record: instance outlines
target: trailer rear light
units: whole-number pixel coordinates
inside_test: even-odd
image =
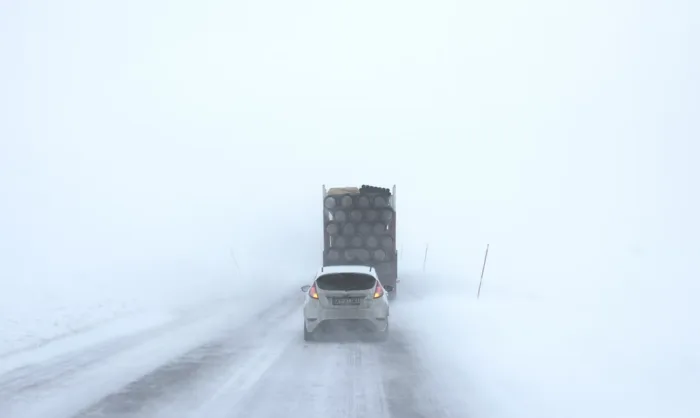
[[[309,290],[309,293],[308,293],[310,297],[315,299],[319,299],[315,283]]]
[[[380,283],[378,281],[377,284],[375,288],[374,299],[381,298],[384,294],[384,290]]]

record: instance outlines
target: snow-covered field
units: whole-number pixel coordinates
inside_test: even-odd
[[[141,317],[140,323],[126,321],[47,344],[41,348],[6,357],[0,368],[0,405],[14,417],[41,417],[50,411],[55,417],[129,416],[164,417],[187,411],[188,416],[226,416],[243,413],[253,417],[267,417],[281,404],[290,412],[322,417],[335,407],[337,413],[371,417],[589,417],[696,417],[700,406],[694,394],[700,375],[697,333],[680,334],[667,323],[695,327],[678,299],[676,306],[655,304],[641,292],[627,292],[628,303],[620,310],[620,295],[596,298],[550,297],[544,292],[520,292],[517,286],[504,287],[497,276],[488,277],[480,299],[476,300],[476,276],[407,272],[402,273],[401,296],[393,304],[393,333],[388,344],[359,344],[351,341],[304,344],[299,327],[301,296],[294,287],[281,285],[261,298],[251,297],[174,318]],[[298,385],[288,385],[292,375],[298,380]]]
[[[159,278],[142,278],[135,280],[125,277],[112,280],[73,281],[69,287],[59,281],[35,283],[31,286],[8,286],[0,296],[0,358],[63,339],[75,341],[72,337],[82,334],[105,334],[106,329],[115,334],[129,332],[130,325],[138,330],[150,323],[157,326],[164,321],[174,320],[192,313],[199,313],[229,304],[250,303],[251,298],[257,300],[265,293],[276,294],[280,286],[305,282],[298,274],[291,274],[285,278],[251,274],[245,278],[234,275],[213,278],[193,273],[189,276],[182,272],[180,274]]]
[[[695,395],[700,381],[700,339],[696,332],[677,333],[675,325],[687,330],[698,329],[691,317],[674,310],[674,306],[659,307],[654,299],[642,300],[638,294],[629,293],[625,300],[636,299],[640,306],[629,303],[621,309],[619,297],[605,301],[567,298],[558,299],[531,297],[490,289],[477,302],[474,287],[467,292],[453,280],[418,276],[413,279],[434,285],[436,289],[412,302],[416,309],[405,308],[403,312],[415,323],[420,335],[420,347],[433,362],[431,366],[446,387],[472,410],[474,416],[497,417],[695,417],[700,411],[700,403]]]
[[[11,310],[17,305],[11,301],[4,302],[3,323],[3,339],[5,351],[0,353],[0,374],[25,366],[42,363],[64,355],[74,355],[106,342],[181,324],[195,322],[204,318],[226,315],[246,318],[265,308],[267,303],[295,291],[298,283],[304,283],[304,278],[291,276],[284,280],[251,276],[252,280],[242,281],[237,284],[221,282],[198,282],[199,286],[210,286],[207,291],[192,288],[188,294],[164,301],[162,293],[121,294],[121,303],[132,302],[132,309],[119,310],[108,304],[92,302],[102,300],[103,293],[96,291],[88,295],[84,290],[77,295],[68,293],[61,298],[54,298],[50,304],[30,306],[22,305],[23,308],[33,307],[34,311],[24,313],[19,309]],[[60,314],[69,313],[76,316]]]

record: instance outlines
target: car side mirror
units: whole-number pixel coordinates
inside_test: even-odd
[[[308,292],[311,287],[310,285],[305,285],[301,287],[301,291],[304,292]]]
[[[392,292],[395,288],[394,286],[390,285],[385,285],[384,287],[387,291]]]

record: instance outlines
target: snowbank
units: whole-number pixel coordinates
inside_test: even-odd
[[[93,277],[68,282],[48,281],[28,283],[21,281],[14,282],[11,287],[6,286],[0,297],[0,358],[69,338],[78,349],[80,334],[91,334],[86,340],[93,341],[100,336],[110,338],[142,329],[146,324],[156,326],[192,313],[218,309],[228,304],[261,301],[264,306],[270,298],[279,297],[285,292],[297,291],[296,285],[305,285],[305,278],[292,275],[285,276],[266,273],[239,275],[216,275],[210,272],[182,271],[177,274],[119,276],[121,272],[113,272],[97,279]]]
[[[695,417],[700,415],[700,401],[695,394],[700,386],[700,339],[688,311],[688,301],[681,296],[673,303],[632,288],[624,295],[612,294],[607,297],[551,297],[501,288],[495,283],[484,289],[480,300],[476,300],[476,281],[461,277],[409,276],[402,281],[404,292],[396,310],[415,331],[414,336],[440,381],[444,384],[445,396],[474,415],[494,418],[559,417]]]
[[[86,331],[126,315],[135,313],[143,308],[136,297],[110,294],[86,285],[62,292],[60,287],[45,284],[41,286],[15,286],[9,291],[5,290],[0,295],[0,355],[6,355],[24,349],[40,346],[58,338]]]

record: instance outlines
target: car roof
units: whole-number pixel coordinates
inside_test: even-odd
[[[319,269],[316,275],[317,278],[323,275],[329,274],[340,273],[360,273],[370,275],[378,279],[375,269],[369,266],[361,265],[337,265],[335,266],[326,266],[319,268]]]

